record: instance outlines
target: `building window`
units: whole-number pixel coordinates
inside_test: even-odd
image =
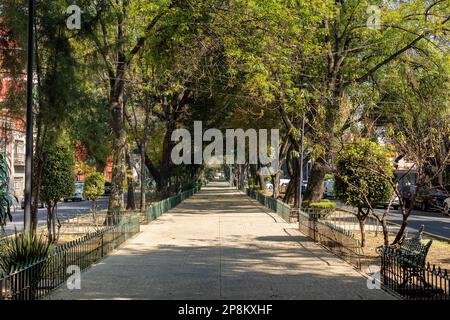
[[[15,177],[14,180],[14,187],[15,195],[19,197],[23,195],[24,187],[24,178],[22,177]]]
[[[24,141],[18,140],[16,140],[15,143],[15,152],[14,157],[16,166],[17,165],[24,165],[25,161],[25,150]]]

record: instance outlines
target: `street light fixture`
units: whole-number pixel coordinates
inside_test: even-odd
[[[25,183],[24,206],[25,204],[24,213],[24,231],[31,231],[31,226],[32,222],[31,215],[32,189],[32,168],[33,146],[33,79],[34,45],[34,29],[35,7],[35,0],[29,0],[28,13],[28,51],[27,74],[27,99],[26,122],[26,141],[25,164]]]

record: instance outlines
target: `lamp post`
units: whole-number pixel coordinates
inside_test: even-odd
[[[300,222],[300,212],[302,208],[302,201],[303,197],[302,197],[303,177],[303,169],[304,149],[304,140],[305,120],[305,112],[303,112],[302,117],[301,139],[301,146],[299,163],[300,167],[299,179],[299,183],[298,204],[298,219]]]
[[[32,189],[32,168],[33,146],[33,79],[34,45],[34,28],[35,6],[35,0],[29,0],[28,15],[28,51],[27,74],[27,99],[26,122],[26,141],[25,164],[25,193],[24,224],[24,231],[31,231],[31,226],[32,222],[31,215]]]

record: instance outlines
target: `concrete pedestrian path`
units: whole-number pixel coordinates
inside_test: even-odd
[[[309,240],[296,230],[296,224],[289,224],[240,192],[228,187],[226,183],[213,182],[201,192],[143,228],[143,232],[129,241],[109,256],[82,274],[81,290],[70,291],[64,286],[55,291],[48,299],[322,299],[394,299],[383,290],[368,290],[366,278],[346,263]]]

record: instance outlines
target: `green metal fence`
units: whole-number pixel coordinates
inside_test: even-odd
[[[287,222],[290,222],[291,210],[290,206],[287,204],[277,199],[263,195],[255,190],[252,190],[246,187],[245,191],[248,196],[256,200],[261,204],[277,213],[277,214]]]
[[[199,192],[201,187],[199,185],[194,188],[183,192],[177,195],[152,204],[147,207],[146,216],[146,221],[149,222],[157,219],[163,214],[175,207],[183,201],[188,198]]]

